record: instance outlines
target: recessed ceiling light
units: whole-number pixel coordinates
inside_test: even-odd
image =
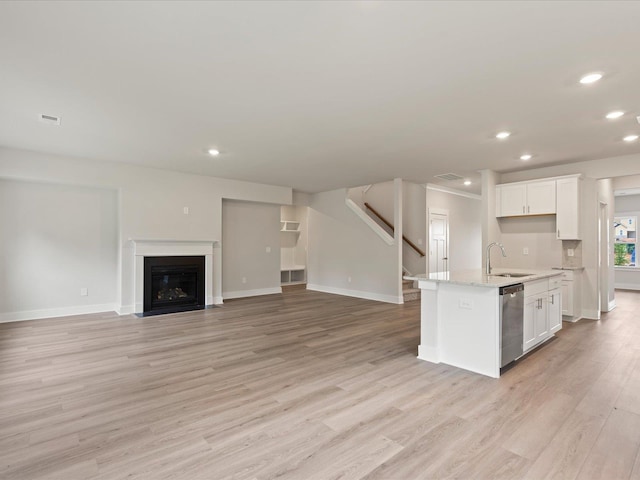
[[[502,131],[496,134],[496,138],[500,139],[504,139],[508,138],[511,134],[510,132],[506,131]]]
[[[590,84],[596,82],[601,79],[603,75],[600,73],[593,72],[595,73],[590,73],[585,75],[580,79],[580,83],[583,84]]]
[[[520,158],[521,160],[526,161],[530,160],[532,157],[532,155],[530,154],[524,154],[520,156]]]
[[[639,136],[637,135],[629,135],[625,137],[622,139],[626,142],[632,142],[638,140]]]
[[[615,119],[619,118],[625,114],[625,112],[623,111],[611,111],[613,112],[609,112],[606,116],[607,119]]]
[[[469,180],[465,180],[464,183],[465,186],[468,186],[472,184],[473,183]]]
[[[208,152],[211,156],[217,156],[221,153],[216,149],[209,149]]]

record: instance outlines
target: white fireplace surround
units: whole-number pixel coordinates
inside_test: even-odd
[[[134,286],[135,290],[134,299],[134,313],[142,313],[144,310],[144,258],[151,256],[205,256],[205,301],[206,305],[214,305],[213,282],[214,277],[213,264],[214,245],[218,242],[215,240],[200,240],[196,241],[176,240],[154,239],[130,239],[134,246]]]

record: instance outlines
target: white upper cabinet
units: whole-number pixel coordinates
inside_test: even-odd
[[[527,183],[527,214],[535,215],[548,214],[552,214],[556,213],[556,180],[550,181]]]
[[[520,183],[499,185],[496,188],[496,216],[501,217],[535,215],[552,214],[556,213],[556,180],[548,180],[546,181],[524,182]]]
[[[557,215],[556,220],[557,238],[563,240],[577,240],[581,239],[580,232],[579,211],[579,196],[580,192],[579,183],[580,179],[576,177],[557,180]]]
[[[526,214],[526,200],[527,194],[526,189],[526,185],[520,184],[515,185],[506,185],[498,186],[496,192],[497,216],[517,216]]]

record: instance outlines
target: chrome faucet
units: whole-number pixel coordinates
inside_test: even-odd
[[[491,275],[491,271],[492,269],[491,267],[490,254],[491,249],[493,246],[497,246],[501,249],[503,257],[507,257],[504,247],[501,243],[493,242],[487,246],[486,250],[485,271],[486,275]]]

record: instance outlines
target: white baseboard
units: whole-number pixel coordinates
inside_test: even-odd
[[[0,323],[30,320],[77,315],[99,313],[117,311],[116,304],[98,304],[94,305],[64,307],[47,309],[24,311],[16,312],[0,313]]]
[[[426,361],[433,363],[440,363],[439,358],[438,351],[434,347],[428,346],[418,345],[418,353],[417,358],[421,360]]]
[[[600,318],[600,312],[596,309],[583,309],[582,314],[582,318],[583,318],[594,320],[599,320]]]
[[[219,297],[213,297],[213,304],[215,305],[219,305],[223,304],[223,297],[221,296]]]
[[[635,284],[619,283],[615,282],[614,287],[615,289],[634,290],[640,290],[640,286],[639,284]]]
[[[608,303],[608,308],[607,312],[609,312],[613,310],[617,307],[617,304],[615,298]]]
[[[242,298],[249,297],[266,295],[277,294],[282,294],[282,287],[273,287],[271,288],[257,289],[251,290],[247,290],[227,292],[223,292],[222,297],[224,299]]]
[[[319,291],[320,292],[340,295],[388,303],[397,304],[403,304],[404,300],[402,296],[387,295],[370,292],[346,289],[334,287],[312,284],[307,284],[307,290]]]
[[[135,312],[135,306],[133,305],[121,305],[115,309],[116,313],[121,316],[125,315],[134,314]]]

